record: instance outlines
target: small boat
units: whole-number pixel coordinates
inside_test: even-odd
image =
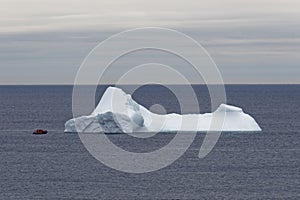
[[[39,135],[40,134],[46,134],[49,132],[47,130],[37,129],[35,130],[34,130],[33,134]]]

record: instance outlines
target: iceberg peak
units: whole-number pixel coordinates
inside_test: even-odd
[[[232,112],[241,113],[244,111],[240,108],[235,106],[225,104],[221,104],[216,110],[215,112]]]

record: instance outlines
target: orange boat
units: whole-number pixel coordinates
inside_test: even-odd
[[[34,130],[33,134],[38,134],[36,135],[41,134],[46,134],[49,132],[47,130],[37,129],[35,130]]]

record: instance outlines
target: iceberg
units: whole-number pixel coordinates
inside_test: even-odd
[[[65,132],[92,133],[141,133],[153,132],[200,131],[198,132],[219,131],[242,132],[261,131],[261,129],[254,119],[249,115],[243,112],[241,108],[230,105],[222,104],[212,113],[198,114],[190,114],[182,115],[173,113],[164,115],[153,113],[132,99],[131,95],[127,94],[121,89],[114,87],[108,87],[102,97],[99,103],[93,112],[89,115],[75,118],[68,120],[65,124]],[[218,126],[213,126],[213,120],[220,122]]]

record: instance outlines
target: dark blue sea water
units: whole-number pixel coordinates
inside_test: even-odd
[[[213,151],[203,159],[198,158],[199,149],[205,134],[200,132],[186,153],[171,165],[161,170],[144,174],[132,174],[116,171],[105,166],[90,155],[81,142],[77,134],[63,134],[64,122],[72,117],[71,105],[72,101],[72,86],[0,86],[0,199],[154,199],[300,199],[300,108],[299,104],[300,94],[300,85],[228,85],[226,88],[228,103],[241,107],[255,118],[263,130],[263,133],[223,133]],[[163,87],[155,86],[147,86],[138,90],[133,96],[138,102],[148,107],[157,103],[162,104],[168,112],[178,112],[180,109],[175,97]],[[137,140],[124,134],[108,135],[111,140],[124,148],[139,152],[150,151],[166,145],[174,135],[170,134],[158,134],[152,138]],[[199,98],[201,113],[210,111],[209,97],[205,86],[194,86]],[[39,127],[50,130],[48,135],[32,135],[32,130]],[[105,88],[100,87],[97,97],[98,100]]]

